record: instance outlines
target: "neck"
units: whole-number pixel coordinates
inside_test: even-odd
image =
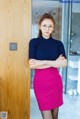
[[[46,36],[42,35],[44,37],[42,38],[49,39],[50,37],[51,36]]]

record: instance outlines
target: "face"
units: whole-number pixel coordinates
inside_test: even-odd
[[[42,36],[46,38],[49,38],[51,33],[53,32],[54,28],[54,22],[53,24],[52,20],[48,19],[44,19],[41,23],[41,25],[39,27],[42,32]]]

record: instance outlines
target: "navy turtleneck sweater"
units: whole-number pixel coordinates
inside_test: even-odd
[[[55,60],[60,56],[58,55],[64,54],[62,55],[66,58],[64,47],[62,42],[58,40],[56,40],[53,38],[46,39],[43,37],[38,37],[40,38],[35,38],[30,40],[29,45],[29,59],[45,60]]]

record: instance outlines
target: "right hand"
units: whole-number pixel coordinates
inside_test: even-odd
[[[62,53],[56,60],[64,60],[65,58]]]

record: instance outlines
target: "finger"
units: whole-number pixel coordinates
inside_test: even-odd
[[[34,60],[30,60],[29,62],[34,62]]]
[[[59,57],[62,57],[63,55],[64,54],[60,54]]]
[[[28,61],[32,62],[30,61],[35,61],[35,59],[31,59]]]

